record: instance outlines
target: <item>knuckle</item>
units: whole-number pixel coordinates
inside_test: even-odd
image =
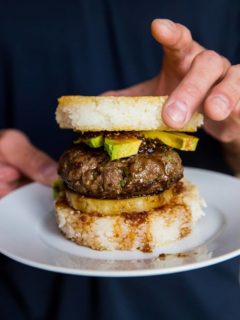
[[[19,139],[27,139],[27,137],[24,133],[17,129],[9,129],[8,132],[8,136],[10,140],[10,138],[14,139],[12,138]]]
[[[240,90],[239,92],[240,82],[240,64],[235,65],[231,66],[230,70],[229,71],[230,76],[233,78],[235,83],[238,94],[240,97]]]
[[[224,61],[220,55],[216,52],[212,50],[205,50],[203,51],[197,55],[195,59],[196,63],[202,63],[203,61],[209,65],[207,66],[214,67],[218,67],[216,68],[223,67],[223,63]]]
[[[194,65],[192,66],[197,65],[202,62],[203,58],[203,54],[201,51],[199,54],[198,53],[194,59],[192,64]]]
[[[231,66],[231,70],[232,72],[237,73],[239,74],[239,78],[240,76],[240,64],[236,64],[236,65]]]
[[[32,151],[28,153],[27,158],[28,158],[29,168],[30,168],[32,172],[36,172],[37,173],[40,169],[45,167],[49,164],[49,160],[45,155],[45,154],[40,151],[34,150],[32,150]]]
[[[205,53],[205,58],[209,61],[214,63],[218,62],[222,62],[222,59],[220,55],[216,52],[212,50],[206,50],[203,54]]]
[[[229,100],[233,101],[234,105],[238,99],[239,101],[240,97],[240,89],[239,91],[240,85],[240,64],[238,64],[230,67],[227,72],[222,82],[215,86],[215,91],[222,93],[224,95],[228,96]]]
[[[6,141],[6,140],[8,141],[21,138],[22,140],[22,138],[26,139],[25,133],[24,135],[20,130],[14,129],[8,129],[6,130],[2,130],[0,134],[0,141]]]
[[[35,167],[37,167],[41,166],[42,162],[43,162],[43,158],[42,155],[36,152],[32,152],[30,153],[29,154],[29,160],[32,165],[33,163]]]
[[[183,36],[187,41],[191,41],[192,39],[192,35],[190,30],[184,26],[183,27]]]
[[[29,140],[27,136],[19,130],[15,129],[8,129],[6,130],[1,130],[0,133],[0,158],[7,160],[7,159],[10,153],[12,158],[13,154],[13,150],[15,155],[16,155],[17,150],[18,150],[23,146],[27,145],[29,142]]]
[[[223,64],[227,70],[228,69],[231,67],[231,63],[230,62],[226,57],[222,56],[219,56],[222,58]]]

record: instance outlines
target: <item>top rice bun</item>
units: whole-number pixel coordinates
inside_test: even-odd
[[[131,131],[154,130],[169,131],[173,130],[164,124],[161,115],[163,106],[167,99],[167,96],[147,96],[143,97],[107,96],[63,96],[58,99],[58,105],[56,113],[56,120],[61,128],[67,128],[76,131]],[[194,132],[203,124],[203,116],[196,112],[186,126],[177,131]]]

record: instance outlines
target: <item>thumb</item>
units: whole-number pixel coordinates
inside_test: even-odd
[[[167,19],[154,19],[151,25],[151,31],[153,36],[158,43],[161,44],[165,53],[165,59],[171,64],[175,71],[176,68],[181,69],[185,74],[190,67],[194,58],[204,49],[203,47],[193,40],[190,30],[185,26]]]
[[[16,168],[23,174],[27,177],[35,181],[45,184],[50,185],[57,177],[57,166],[56,162],[43,152],[39,150],[31,144],[30,140],[24,134],[17,130],[3,130],[0,136],[0,155],[3,161],[8,164]]]

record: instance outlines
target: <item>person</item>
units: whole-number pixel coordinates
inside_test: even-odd
[[[143,95],[170,95],[164,108],[163,117],[168,126],[178,129],[184,125],[195,111],[200,110],[205,114],[205,122],[198,150],[195,154],[184,158],[184,163],[238,175],[240,171],[240,89],[240,68],[236,58],[240,49],[231,38],[237,31],[238,24],[236,12],[240,13],[240,6],[234,2],[225,2],[216,9],[213,4],[205,8],[203,2],[197,10],[194,5],[184,1],[178,5],[170,0],[168,7],[164,2],[155,1],[136,3],[93,2],[81,1],[70,1],[64,5],[57,3],[58,16],[54,14],[53,3],[49,12],[43,6],[29,4],[25,7],[16,2],[13,11],[7,3],[1,11],[0,28],[6,31],[1,40],[1,87],[0,91],[1,113],[0,150],[0,198],[29,181],[35,181],[50,185],[57,175],[57,163],[52,157],[57,157],[69,142],[72,135],[58,130],[53,117],[57,96],[68,94]],[[239,317],[239,287],[237,282],[238,258],[213,267],[184,274],[144,279],[102,279],[74,277],[48,273],[21,265],[1,256],[1,269],[0,292],[3,297],[0,303],[0,314],[2,319],[75,319],[77,314],[82,319],[153,319],[157,317],[165,319],[234,319]],[[204,8],[205,19],[209,18],[209,29],[203,33],[210,42],[215,35],[220,42],[213,41],[217,50],[220,43],[220,51],[226,51],[228,58],[193,39],[190,29],[201,39],[200,28],[204,29],[204,23],[198,23],[192,16],[199,18],[200,8]],[[146,33],[153,14],[171,17],[189,24],[190,28],[167,19],[154,19],[150,30],[157,44],[163,48],[162,66],[156,76],[161,55],[158,48]],[[227,35],[225,21],[232,17],[229,33]],[[139,84],[128,87],[126,86],[139,80],[150,79]],[[188,12],[189,20],[184,14],[187,6]],[[233,54],[226,50],[236,48]],[[11,25],[6,20],[11,15]],[[132,18],[133,8],[137,16]],[[16,38],[18,27],[21,32]],[[111,87],[116,90],[107,91]],[[216,20],[219,15],[222,20]]]

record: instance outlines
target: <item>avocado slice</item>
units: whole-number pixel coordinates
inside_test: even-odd
[[[57,179],[53,181],[52,186],[52,196],[55,201],[60,195],[63,191],[64,190],[64,186],[62,181],[61,179]]]
[[[178,132],[174,132],[154,131],[144,131],[140,133],[146,138],[153,139],[158,139],[168,146],[181,150],[186,151],[195,151],[199,140],[197,137],[183,133]]]
[[[142,142],[143,141],[134,137],[128,138],[118,138],[114,137],[114,138],[109,137],[105,137],[104,146],[104,147],[108,154],[110,158],[110,160],[116,160],[118,159],[128,157],[137,154],[140,146]]]
[[[100,136],[93,137],[88,139],[85,139],[82,141],[90,147],[93,148],[98,148],[103,146],[104,144],[104,140],[103,135],[98,135]]]
[[[93,148],[97,148],[102,147],[104,143],[104,139],[103,135],[100,135],[93,137],[86,139],[85,139],[81,137],[78,140],[74,141],[75,144],[80,143],[82,142],[86,144],[90,147]]]

